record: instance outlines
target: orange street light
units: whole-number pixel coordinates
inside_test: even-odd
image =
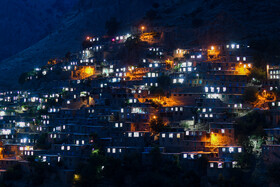
[[[141,26],[141,31],[144,32],[145,28],[145,26]]]

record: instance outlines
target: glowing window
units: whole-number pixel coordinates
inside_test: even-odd
[[[139,137],[139,132],[134,132],[134,137]]]
[[[178,132],[177,137],[178,138],[180,138],[180,134]]]
[[[169,138],[173,138],[173,133],[170,133],[169,136]]]

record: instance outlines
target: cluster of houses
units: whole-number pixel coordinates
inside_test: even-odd
[[[235,118],[252,111],[252,106],[243,100],[244,91],[251,83],[248,76],[254,66],[250,46],[234,43],[201,47],[168,49],[161,44],[163,34],[147,33],[143,28],[132,33],[111,37],[86,37],[83,50],[64,59],[49,60],[48,64],[27,74],[23,81],[30,84],[41,82],[41,88],[18,91],[4,91],[0,93],[0,118],[1,154],[0,167],[6,170],[10,163],[26,163],[27,157],[34,157],[35,161],[42,162],[52,166],[58,166],[65,175],[73,174],[79,163],[86,160],[93,154],[97,154],[100,149],[108,156],[121,159],[127,154],[133,153],[142,155],[143,163],[149,165],[149,154],[156,144],[165,159],[174,159],[176,155],[187,169],[196,168],[195,164],[200,158],[204,157],[208,159],[208,177],[216,177],[229,169],[241,167],[236,159],[237,155],[243,153],[243,147],[238,145],[235,132]],[[269,102],[269,108],[273,113],[270,119],[276,127],[271,129],[266,129],[269,144],[263,147],[264,155],[273,154],[271,150],[280,152],[279,146],[275,141],[280,135],[280,131],[278,126],[280,101]],[[277,87],[280,71],[277,67],[267,66],[267,87],[273,89]],[[123,60],[123,52],[133,54],[132,47],[144,49],[130,58],[136,61]],[[151,122],[156,122],[165,127],[158,131],[151,127]]]

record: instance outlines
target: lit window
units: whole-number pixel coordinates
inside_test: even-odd
[[[132,133],[128,133],[128,137],[132,137]]]
[[[221,129],[221,133],[225,133],[225,129]]]
[[[165,138],[165,134],[163,132],[162,137],[163,138]]]
[[[179,79],[178,82],[182,84],[184,81],[184,79]]]
[[[239,167],[238,166],[236,161],[233,161],[232,163],[232,167],[235,168]]]
[[[169,138],[173,138],[173,133],[169,133]]]
[[[234,152],[234,148],[232,147],[230,147],[229,150],[230,153]]]
[[[70,150],[70,146],[67,146],[67,150]]]
[[[177,137],[178,138],[180,138],[180,134],[178,132]]]
[[[214,167],[214,163],[210,163],[210,168],[213,168]]]
[[[64,150],[64,146],[61,146],[61,150]]]
[[[107,148],[107,153],[110,153],[110,148]]]
[[[116,149],[114,147],[112,150],[112,153],[116,153]]]
[[[139,132],[134,132],[134,137],[139,137]]]
[[[183,154],[183,158],[187,158],[187,154]]]
[[[238,148],[238,152],[241,153],[242,152],[242,148]]]

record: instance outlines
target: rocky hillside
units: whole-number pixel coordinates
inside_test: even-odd
[[[279,39],[280,23],[280,0],[274,0],[269,1],[261,0],[199,0],[191,6],[188,5],[186,0],[182,0],[167,8],[160,9],[155,13],[158,15],[152,22],[155,24],[162,25],[175,26],[180,36],[180,41],[192,42],[200,45],[223,42],[240,41],[245,41],[249,42],[255,40],[270,39],[277,40]]]
[[[54,30],[60,22],[62,17],[67,13],[72,10],[73,6],[79,1],[77,0],[38,0],[34,1],[28,0],[2,0],[0,3],[0,60],[11,56],[37,42],[49,34]]]

